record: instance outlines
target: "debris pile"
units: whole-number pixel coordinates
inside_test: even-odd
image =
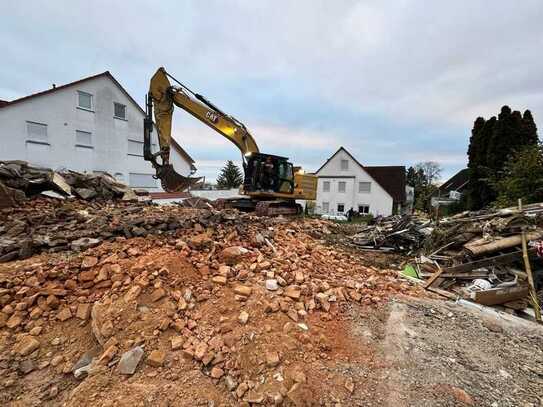
[[[137,199],[134,191],[107,173],[81,173],[67,170],[57,172],[47,168],[42,168],[33,166],[24,161],[0,161],[0,207],[9,207],[17,205],[22,199],[44,193],[61,197],[75,196],[86,200],[99,199],[119,199],[128,200]]]
[[[397,215],[386,217],[378,217],[370,224],[364,227],[351,237],[352,243],[356,246],[362,249],[371,249],[385,251],[395,251],[412,253],[420,248],[424,240],[433,230],[430,226],[430,220],[422,220],[412,216],[406,215],[401,216]]]
[[[195,221],[204,225],[236,219],[239,216],[231,211],[205,211],[198,212],[175,206],[159,206],[144,202],[106,201],[96,201],[90,202],[74,199],[66,200],[44,197],[37,197],[19,206],[0,210],[0,263],[17,259],[25,259],[39,252],[79,251],[96,246],[104,241],[112,241],[119,237],[128,238],[146,236],[152,234],[171,234],[179,229],[192,227]]]
[[[21,261],[0,264],[0,370],[3,402],[10,404],[17,396],[44,403],[54,399],[68,406],[97,403],[107,382],[111,386],[121,382],[129,394],[110,392],[107,396],[111,406],[148,396],[143,390],[150,381],[157,390],[164,387],[164,381],[182,380],[184,385],[173,385],[178,398],[185,396],[196,405],[211,399],[235,405],[266,404],[333,403],[350,398],[359,380],[336,368],[339,349],[348,349],[338,324],[344,310],[353,306],[372,307],[387,302],[390,296],[399,294],[424,295],[421,289],[397,278],[396,271],[362,266],[354,255],[325,246],[304,231],[317,229],[324,223],[319,220],[261,218],[232,211],[198,210],[118,202],[114,204],[89,203],[87,208],[66,202],[55,208],[48,199],[43,199],[3,214],[9,221],[1,236],[16,236],[13,227],[32,240],[61,253],[46,253]],[[74,237],[102,240],[81,252],[70,252]],[[41,371],[33,380],[44,380],[24,388],[32,371]],[[335,382],[323,381],[321,375],[326,368]],[[65,239],[57,245],[49,243]]]
[[[202,209],[211,209],[217,206],[213,204],[213,202],[206,198],[202,197],[198,197],[194,196],[195,197],[189,197],[182,200],[178,203],[179,206],[187,208]]]
[[[535,241],[543,238],[543,204],[532,204],[521,209],[513,208],[475,212],[466,212],[443,220],[424,241],[422,254],[415,264],[419,277],[428,278],[427,286],[447,296],[461,296],[485,305],[495,305],[502,304],[515,309],[525,308],[527,304],[528,288],[528,278],[523,260],[522,241],[522,232],[526,234],[526,241]],[[532,246],[527,251],[534,272],[537,288],[543,275],[540,271],[543,267]]]

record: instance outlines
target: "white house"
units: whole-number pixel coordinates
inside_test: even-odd
[[[57,169],[65,168],[83,172],[107,172],[133,187],[147,189],[151,191],[160,191],[160,183],[153,178],[154,170],[149,162],[143,160],[143,120],[145,112],[110,73],[106,72],[60,86],[53,85],[51,89],[10,101],[0,101],[0,160],[25,160],[31,163]],[[177,143],[172,142],[171,160],[176,171],[185,176],[195,172],[194,161]],[[153,150],[158,151],[157,132],[153,131]]]
[[[361,165],[345,148],[341,147],[315,172],[318,177],[316,212],[320,214],[345,214],[350,208],[362,214],[369,214],[386,216],[404,212],[406,200],[406,178],[404,166],[383,166],[373,167]]]

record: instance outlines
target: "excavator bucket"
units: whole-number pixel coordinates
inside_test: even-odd
[[[199,183],[202,179],[202,177],[186,177],[181,175],[176,172],[171,164],[161,166],[157,170],[157,176],[161,181],[162,188],[166,191],[171,192],[179,192],[184,191],[193,186]]]

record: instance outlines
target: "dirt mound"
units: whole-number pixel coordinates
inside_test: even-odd
[[[203,405],[212,400],[218,405],[269,404],[302,405],[343,400],[348,404],[352,386],[347,373],[334,373],[333,380],[325,379],[324,372],[342,359],[366,358],[367,352],[350,342],[345,316],[352,306],[374,308],[387,302],[390,296],[401,294],[419,295],[421,291],[397,279],[394,271],[361,266],[355,255],[326,247],[305,232],[323,227],[322,221],[259,218],[247,215],[191,210],[191,216],[183,218],[183,226],[165,233],[130,239],[118,236],[83,252],[44,253],[25,260],[3,263],[0,268],[0,324],[2,399],[4,403],[67,405]],[[143,349],[141,360],[136,358],[136,349]],[[156,217],[149,208],[146,217]]]

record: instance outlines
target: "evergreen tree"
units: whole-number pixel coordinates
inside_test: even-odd
[[[486,171],[489,167],[488,158],[488,152],[497,122],[497,117],[493,116],[488,120],[486,121],[481,133],[481,136],[479,140],[478,155],[477,163],[481,167]]]
[[[478,117],[474,123],[474,126],[471,132],[470,142],[468,149],[468,162],[469,160],[468,168],[474,168],[480,164],[481,158],[481,152],[482,148],[481,143],[483,129],[486,122],[484,118]]]
[[[228,160],[225,165],[222,169],[217,179],[217,184],[219,188],[226,189],[230,189],[239,187],[243,182],[243,176],[241,171],[238,166],[236,166],[232,160]]]
[[[521,198],[525,204],[540,202],[543,200],[543,150],[540,144],[525,146],[510,156],[509,160],[505,163],[501,177],[494,180],[493,185],[497,194],[497,204],[500,206],[509,206],[516,205],[518,199]]]
[[[537,128],[530,110],[526,110],[523,115],[522,119],[521,130],[521,139],[524,145],[536,145],[538,142]]]
[[[513,147],[515,136],[518,136],[518,131],[513,126],[512,110],[507,106],[503,106],[494,127],[492,135],[490,139],[487,151],[487,166],[495,173],[499,172],[503,167]]]
[[[468,207],[473,210],[478,210],[488,205],[497,198],[496,189],[490,186],[497,183],[504,175],[504,168],[510,157],[527,146],[532,146],[538,144],[537,129],[530,111],[526,110],[522,116],[519,111],[513,111],[507,106],[503,106],[497,118],[493,117],[486,121],[482,118],[477,118],[474,124],[468,150],[469,186],[467,199]]]
[[[497,120],[494,116],[486,121],[480,117],[475,121],[468,151],[469,185],[466,198],[467,208],[471,210],[478,210],[487,205],[495,199],[494,191],[489,187],[489,179],[492,173],[488,166],[488,153],[489,147]]]
[[[468,150],[469,188],[468,186],[466,201],[469,209],[478,209],[482,206],[481,197],[478,191],[480,186],[481,168],[483,165],[483,161],[486,162],[486,151],[483,145],[483,133],[485,128],[486,122],[484,118],[478,117],[475,122],[471,134]]]

